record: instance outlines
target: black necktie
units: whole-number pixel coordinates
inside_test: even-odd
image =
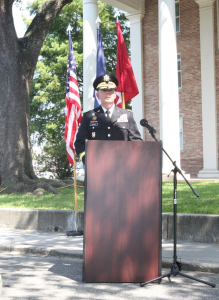
[[[109,116],[110,112],[111,111],[106,111],[107,116],[106,116],[108,123],[110,120],[110,114]]]

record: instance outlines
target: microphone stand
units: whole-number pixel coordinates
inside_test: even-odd
[[[170,171],[174,173],[173,184],[174,182],[174,191],[173,195],[174,201],[174,248],[173,263],[170,272],[151,280],[140,284],[141,287],[145,286],[145,285],[158,280],[159,284],[162,278],[167,277],[168,277],[169,281],[171,276],[175,276],[179,275],[202,283],[210,286],[214,288],[216,287],[216,284],[210,283],[185,274],[181,272],[182,263],[178,261],[177,260],[177,252],[176,247],[177,233],[176,235],[177,230],[176,225],[177,225],[176,221],[177,215],[177,173],[181,174],[184,179],[191,189],[196,196],[196,197],[200,197],[199,196],[184,176],[181,171],[177,166],[175,160],[174,162],[163,148],[162,149],[162,150],[167,156],[173,164],[174,168],[174,169]],[[149,125],[146,120],[146,123],[142,123],[140,124],[148,128],[149,132],[154,140],[158,142],[154,134],[156,131],[153,127]]]

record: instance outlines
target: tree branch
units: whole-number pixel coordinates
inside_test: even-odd
[[[12,12],[12,7],[14,0],[0,0],[0,37],[1,43],[6,40],[6,36],[9,37],[13,36],[15,34],[15,30],[13,21]]]
[[[31,56],[36,64],[42,46],[46,36],[53,22],[63,7],[67,4],[72,2],[74,0],[46,0],[41,7],[31,23],[25,34],[23,38],[19,39],[18,41],[22,49],[25,49],[25,55]]]
[[[11,6],[12,8],[12,5],[14,1],[15,0],[1,0],[0,3],[0,12],[5,13]]]
[[[31,23],[25,34],[23,38],[19,39],[18,38],[18,42],[20,47],[20,51],[21,59],[23,63],[23,68],[24,66],[26,74],[26,78],[28,81],[29,88],[34,74],[35,69],[42,46],[50,27],[57,16],[63,7],[67,4],[72,2],[74,0],[46,0],[41,7]]]

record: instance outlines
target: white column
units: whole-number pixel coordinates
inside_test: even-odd
[[[83,112],[94,108],[93,89],[93,82],[95,78],[96,74],[96,63],[97,41],[97,28],[96,21],[98,14],[97,4],[97,0],[83,0]]]
[[[140,124],[140,120],[145,117],[144,116],[144,99],[143,76],[143,64],[144,66],[143,57],[143,41],[142,26],[142,22],[143,14],[127,14],[127,17],[130,21],[130,33],[131,55],[131,62],[133,70],[139,91],[139,93],[132,101],[132,109],[134,116],[136,122],[140,133],[143,139],[143,128]]]
[[[179,130],[179,107],[178,84],[177,61],[176,35],[175,22],[175,0],[159,0],[159,99],[160,121],[160,129],[161,139],[163,142],[163,147],[174,162],[175,160],[177,165],[180,168],[180,153]],[[173,168],[172,164],[165,154],[163,154],[163,173],[169,173]]]
[[[215,76],[215,56],[214,33],[214,0],[195,0],[199,4],[200,26],[200,33],[201,55],[201,72],[202,94],[202,109],[203,143],[203,158],[204,166],[203,170],[199,172],[198,177],[219,177],[218,164],[218,156],[217,133],[217,116],[216,99]]]

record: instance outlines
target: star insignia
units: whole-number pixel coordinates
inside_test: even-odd
[[[109,77],[110,76],[106,75],[105,74],[104,79],[105,82],[109,82]]]

